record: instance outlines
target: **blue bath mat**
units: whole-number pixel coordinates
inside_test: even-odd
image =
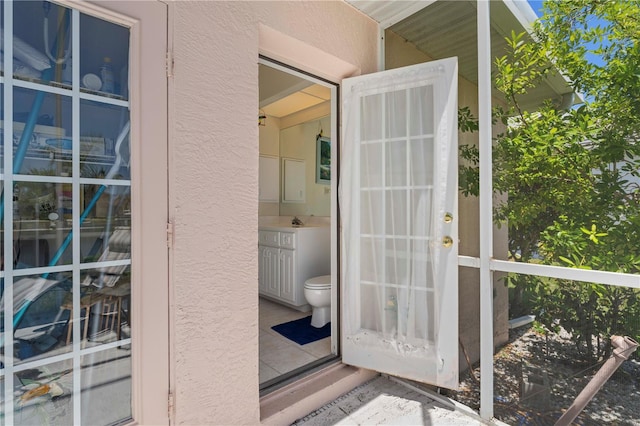
[[[300,345],[304,345],[330,336],[331,330],[331,324],[330,322],[321,328],[316,328],[311,326],[311,316],[273,326],[272,329],[290,340],[291,340]]]

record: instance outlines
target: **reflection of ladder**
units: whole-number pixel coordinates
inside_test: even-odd
[[[97,262],[105,262],[119,260],[130,259],[131,243],[131,232],[129,227],[116,227],[108,241],[107,247],[97,260]],[[129,265],[116,265],[98,268],[91,271],[81,283],[84,286],[92,285],[100,289],[107,287],[114,287]]]
[[[94,294],[99,295],[100,302],[95,309],[95,314],[100,316],[93,323],[97,333],[115,330],[118,341],[121,336],[123,304],[123,299],[130,297],[130,281],[121,279],[129,264],[100,267],[90,271],[80,285],[91,286],[97,288]],[[130,259],[131,245],[131,231],[129,227],[116,227],[108,240],[107,246],[96,262],[105,262]]]
[[[85,342],[89,337],[89,324],[91,315],[98,318],[93,323],[92,332],[92,336],[98,335],[106,331],[115,331],[118,341],[121,336],[121,330],[123,318],[123,299],[129,296],[128,284],[124,284],[120,287],[128,287],[126,288],[114,288],[113,294],[103,294],[98,290],[89,295],[82,297],[80,303],[80,307],[81,311],[79,320],[82,325],[80,340]],[[67,328],[66,345],[71,343],[73,332],[73,306],[71,294],[69,294],[60,308],[62,313],[66,310],[70,312],[70,317]],[[106,290],[112,290],[110,287]]]
[[[105,296],[102,303],[102,310],[100,320],[100,331],[116,331],[118,341],[120,337],[121,321],[121,298],[113,296]]]
[[[90,294],[81,298],[80,303],[80,322],[84,321],[84,325],[82,330],[81,341],[85,341],[87,339],[89,324],[89,317],[92,307],[100,302],[100,297],[94,294]],[[67,330],[66,344],[69,345],[72,337],[73,323],[73,301],[72,294],[69,293],[60,307],[61,311],[68,310],[70,314]]]

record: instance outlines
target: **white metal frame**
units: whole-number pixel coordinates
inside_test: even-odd
[[[479,138],[480,149],[479,153],[480,187],[479,201],[480,241],[480,374],[480,416],[486,419],[493,418],[493,282],[493,274],[490,267],[490,260],[493,256],[492,185],[492,153],[491,149],[492,139],[491,106],[491,51],[490,28],[490,6],[488,1],[479,1],[477,11],[478,65]]]

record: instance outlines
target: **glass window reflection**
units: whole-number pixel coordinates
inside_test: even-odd
[[[40,2],[30,1],[18,1],[13,3],[14,12],[13,65],[13,75],[15,79],[55,85],[61,87],[70,87],[72,80],[72,67],[71,36],[72,32],[71,15],[71,10],[47,1]]]
[[[72,104],[71,97],[15,87],[13,99],[14,118],[13,129],[13,136],[14,152],[13,167],[14,173],[34,175],[59,176],[71,176],[72,170],[71,164],[72,154]]]
[[[131,374],[130,349],[131,275],[130,118],[128,101],[129,29],[50,2],[0,2],[0,14],[11,11],[13,33],[3,37],[2,52],[12,45],[13,58],[0,57],[0,69],[13,68],[9,74],[2,72],[0,112],[0,151],[2,172],[0,210],[0,246],[2,265],[0,277],[0,382],[0,396],[9,389],[14,395],[13,403],[0,398],[0,424],[76,424],[82,422],[93,424],[113,424],[131,417]],[[71,39],[79,36],[79,50],[74,50]],[[9,118],[5,116],[4,105],[12,105]],[[106,390],[119,398],[104,398]],[[82,397],[83,407],[72,407]],[[5,82],[10,82],[11,90],[5,91]],[[74,359],[81,359],[80,369]]]

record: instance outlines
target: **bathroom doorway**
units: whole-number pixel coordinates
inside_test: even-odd
[[[337,119],[338,85],[263,57],[259,61],[259,109],[258,113],[260,166],[258,259],[259,263],[259,359],[260,390],[266,393],[338,357],[337,260],[338,235],[337,218],[338,132]],[[308,302],[313,293],[331,301],[329,307],[321,301],[314,309]],[[312,282],[326,283],[320,292],[312,290]],[[305,281],[308,287],[305,295]]]

